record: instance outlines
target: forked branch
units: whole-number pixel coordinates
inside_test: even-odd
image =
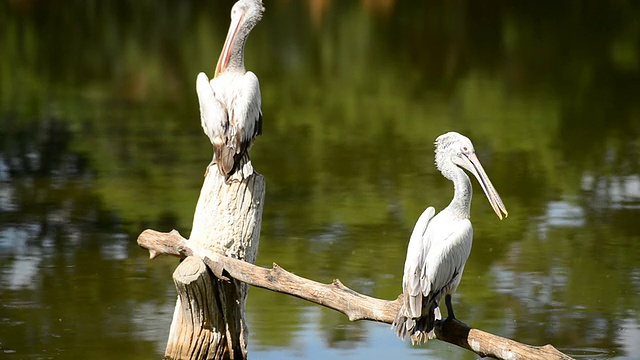
[[[174,230],[168,233],[164,233],[146,229],[138,238],[138,244],[149,251],[151,260],[160,255],[167,255],[180,257],[199,256],[218,278],[226,280],[230,277],[251,285],[294,296],[338,311],[346,315],[351,321],[368,320],[391,324],[400,307],[400,300],[383,300],[367,296],[351,290],[336,279],[330,284],[319,283],[290,273],[274,263],[271,269],[261,267],[239,260],[213,253],[192,248],[187,240]],[[501,359],[572,359],[568,355],[561,353],[551,345],[539,346],[527,345],[473,328],[459,321],[442,321],[437,323],[435,331],[437,339],[456,345],[474,352],[480,356]]]

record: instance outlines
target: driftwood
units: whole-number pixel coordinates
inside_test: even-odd
[[[163,248],[161,244],[155,251],[160,253],[198,249],[194,254],[198,256],[183,261],[174,272],[173,277],[178,295],[164,358],[169,359],[247,359],[247,345],[245,315],[245,307],[249,286],[243,282],[233,279],[223,281],[210,275],[201,259],[209,258],[217,256],[232,257],[251,263],[255,261],[257,254],[265,187],[264,177],[256,172],[243,181],[226,183],[215,167],[205,177],[193,220],[193,226],[188,243],[190,247],[181,249]],[[184,240],[176,230],[168,235]],[[213,265],[212,271],[220,272]],[[173,247],[168,242],[165,246]]]
[[[361,320],[368,320],[391,324],[400,306],[400,298],[393,300],[384,300],[370,297],[353,291],[336,279],[330,284],[319,283],[292,274],[274,263],[271,269],[256,266],[247,262],[214,253],[210,253],[201,258],[220,281],[238,280],[247,284],[298,297],[343,313],[352,321]],[[491,357],[499,359],[572,359],[568,355],[561,353],[551,345],[533,346],[524,344],[476,329],[457,321],[441,321],[437,323],[435,331],[437,339],[453,344],[474,352],[482,357]],[[176,231],[164,233],[146,229],[138,238],[138,245],[149,250],[151,259],[161,255],[169,255],[183,258],[195,256],[200,256],[201,251],[188,242]]]

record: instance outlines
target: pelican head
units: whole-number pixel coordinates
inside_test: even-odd
[[[499,218],[507,217],[508,213],[499,195],[493,186],[476,155],[474,147],[470,139],[456,132],[449,132],[438,137],[435,142],[436,165],[445,177],[452,179],[454,168],[452,165],[465,169],[474,175],[480,184],[493,209]]]
[[[231,22],[225,42],[217,64],[214,77],[216,77],[228,68],[236,68],[244,70],[244,46],[249,33],[260,20],[265,9],[261,0],[239,0],[233,6],[231,12]]]

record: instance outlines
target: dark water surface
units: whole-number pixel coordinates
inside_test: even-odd
[[[434,169],[432,143],[437,135],[453,129],[469,136],[511,215],[499,222],[477,185],[472,211],[475,233],[474,246],[455,300],[458,317],[475,327],[533,345],[549,343],[578,358],[640,358],[640,30],[640,2],[529,2],[520,5],[488,1],[307,1],[266,1],[267,13],[247,42],[247,66],[259,76],[263,95],[264,133],[252,150],[253,164],[268,180],[258,264],[269,266],[274,261],[299,275],[326,282],[338,278],[357,291],[392,300],[400,293],[404,255],[413,224],[426,206],[445,207],[452,196],[452,185]],[[213,72],[226,32],[231,2],[82,1],[40,2],[19,0],[0,2],[0,357],[18,359],[159,359],[163,352],[176,296],[171,277],[176,259],[149,260],[134,240],[145,227],[189,234],[193,212],[212,149],[200,127],[194,79],[199,71]],[[306,358],[476,358],[473,354],[436,341],[415,349],[395,338],[387,325],[365,322],[350,323],[345,316],[284,295],[253,288],[249,295],[250,356],[259,359]]]

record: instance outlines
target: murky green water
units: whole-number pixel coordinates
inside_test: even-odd
[[[258,264],[269,266],[274,261],[294,273],[321,281],[337,278],[358,291],[388,300],[398,296],[406,247],[413,224],[425,206],[445,207],[453,189],[433,166],[433,139],[451,129],[468,135],[511,215],[504,222],[497,219],[477,187],[472,209],[475,243],[455,300],[458,317],[475,327],[530,344],[550,343],[577,358],[640,358],[640,88],[640,6],[634,2],[539,2],[516,5],[498,2],[316,1],[266,1],[267,12],[247,44],[247,65],[261,80],[265,128],[252,151],[253,164],[268,180]],[[147,254],[135,245],[135,238],[144,228],[189,232],[203,174],[212,152],[200,128],[194,78],[199,71],[213,72],[226,30],[231,2],[74,1],[60,2],[9,1],[0,3],[0,335],[0,357],[20,359],[157,359],[162,355],[176,297],[171,278],[176,259],[147,260]],[[279,294],[253,288],[249,297],[250,354],[257,359],[387,358],[401,356],[473,360],[474,355],[436,341],[415,349],[395,338],[386,324],[350,323],[343,315]]]

